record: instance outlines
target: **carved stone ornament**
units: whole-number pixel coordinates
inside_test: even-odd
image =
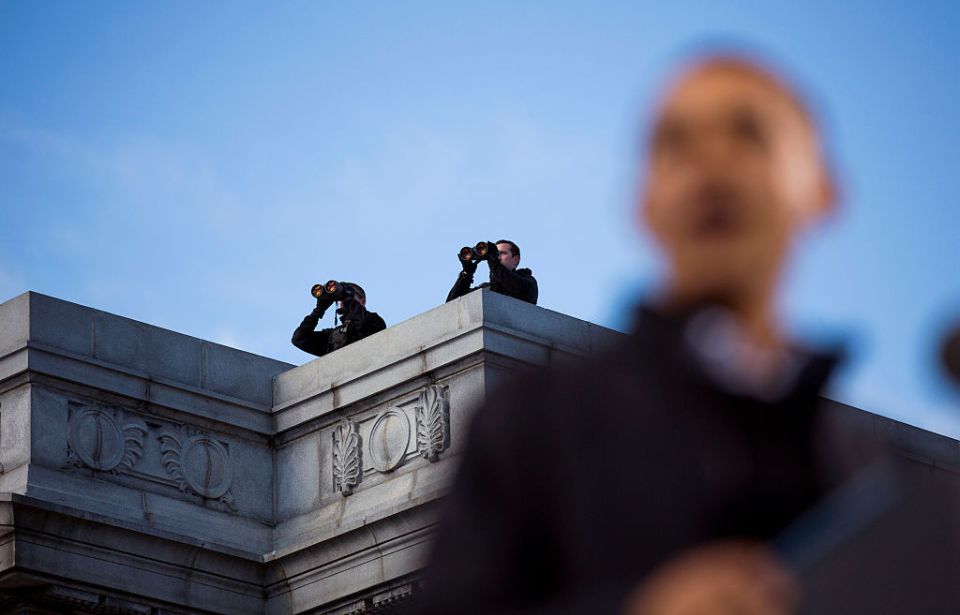
[[[344,418],[333,431],[333,469],[334,487],[347,497],[359,483],[362,469],[361,448],[361,441],[356,424]]]
[[[438,385],[432,385],[420,392],[418,405],[416,411],[417,435],[417,447],[420,455],[432,462],[437,461],[440,453],[449,447],[450,436],[449,429],[449,403],[446,389]]]
[[[73,469],[85,466],[100,471],[107,471],[115,475],[130,469],[142,455],[144,439],[148,431],[145,423],[139,417],[127,417],[119,410],[109,411],[99,407],[85,407],[76,412],[69,421],[67,433],[68,451],[61,467],[65,469]]]
[[[367,445],[373,467],[380,472],[387,472],[397,467],[405,457],[410,441],[410,422],[406,414],[398,408],[389,408],[378,415],[371,428]]]
[[[233,511],[237,511],[237,506],[234,496],[229,492],[234,474],[234,466],[226,448],[209,434],[185,426],[178,429],[164,428],[159,435],[161,443],[162,463],[166,471],[176,482],[181,491],[192,492],[205,498],[216,499],[223,505]]]

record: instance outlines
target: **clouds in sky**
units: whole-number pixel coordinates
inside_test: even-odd
[[[541,306],[610,326],[629,327],[629,302],[658,275],[654,252],[631,214],[639,121],[678,51],[715,34],[767,47],[795,68],[827,107],[845,198],[837,219],[812,237],[792,273],[785,296],[789,318],[824,336],[853,331],[855,359],[834,390],[840,400],[960,436],[947,408],[960,402],[937,386],[929,361],[936,320],[959,305],[960,153],[960,80],[955,79],[960,8],[940,3],[718,3],[692,0],[667,3],[403,3],[246,5],[33,3],[16,0],[0,6],[0,300],[34,290],[287,361],[310,359],[289,344],[289,334],[311,307],[309,286],[333,277],[363,283],[373,308],[391,325],[440,304],[459,270],[455,255],[460,246],[483,239],[513,238],[540,282]]]

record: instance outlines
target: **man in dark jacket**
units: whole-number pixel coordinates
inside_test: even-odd
[[[460,259],[463,270],[458,277],[446,300],[448,302],[475,290],[485,288],[494,292],[535,304],[538,298],[538,287],[530,269],[517,269],[520,259],[520,249],[514,242],[501,239],[496,244],[499,252],[498,258],[486,260],[489,266],[489,281],[472,288],[473,277],[477,267],[477,261]]]
[[[872,456],[851,455],[863,442],[845,435],[819,394],[835,361],[831,354],[807,351],[784,336],[775,309],[777,291],[789,250],[799,234],[833,207],[833,190],[813,121],[793,92],[776,75],[741,58],[715,57],[693,64],[671,85],[658,108],[651,132],[640,215],[663,250],[669,267],[664,287],[641,309],[631,338],[599,360],[526,377],[494,396],[475,417],[453,491],[448,498],[427,577],[423,612],[464,614],[783,615],[799,607],[811,613],[958,613],[956,532],[942,530],[950,517],[947,490],[939,491],[942,514],[918,507],[894,514],[885,534],[871,527],[863,540],[838,541],[833,522],[850,506],[837,505],[802,531],[805,515],[861,472]],[[871,489],[863,501],[884,501]]]
[[[357,284],[347,283],[354,291],[353,296],[340,302],[337,312],[340,316],[340,326],[314,331],[327,309],[332,305],[334,300],[324,292],[318,297],[316,308],[304,318],[301,324],[294,332],[292,338],[292,344],[304,351],[317,356],[322,356],[387,328],[379,314],[365,310],[366,297],[364,290]]]

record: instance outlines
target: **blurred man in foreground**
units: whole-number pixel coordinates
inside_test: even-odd
[[[666,90],[654,118],[647,151],[644,186],[636,210],[666,256],[668,272],[660,293],[640,309],[631,339],[598,361],[525,379],[497,395],[476,417],[455,487],[448,500],[427,579],[425,611],[432,613],[617,613],[641,615],[790,614],[807,598],[796,574],[771,545],[863,464],[829,424],[819,393],[836,361],[832,355],[803,349],[786,338],[776,313],[777,291],[791,247],[802,232],[833,209],[834,189],[813,120],[795,95],[778,77],[748,60],[727,56],[707,58],[686,69]],[[936,612],[949,607],[937,594],[956,569],[944,561],[946,576],[932,578],[927,604],[910,595],[906,611],[895,596],[867,602],[883,612]],[[822,612],[859,612],[862,579],[850,578],[854,600],[838,607],[828,600]],[[871,578],[870,591],[883,595],[890,570]],[[916,580],[894,568],[893,579],[908,585]],[[815,531],[791,542],[795,545],[818,539]]]

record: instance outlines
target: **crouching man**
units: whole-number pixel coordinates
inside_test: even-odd
[[[316,308],[304,318],[301,325],[294,331],[291,342],[298,348],[313,355],[322,356],[382,330],[386,328],[385,322],[378,314],[365,310],[366,298],[365,292],[358,284],[341,282],[330,282],[323,287],[319,287],[314,294],[317,298]],[[338,304],[339,326],[315,331],[316,327],[326,311],[336,300]]]

